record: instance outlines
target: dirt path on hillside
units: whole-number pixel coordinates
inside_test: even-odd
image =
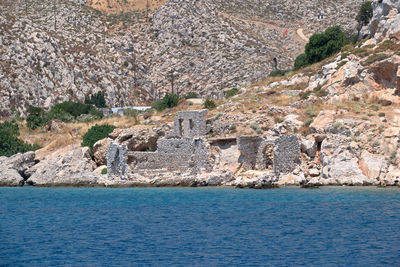
[[[299,37],[306,42],[310,41],[308,40],[310,39],[305,36],[302,28],[301,28],[296,31],[298,32],[296,32]]]

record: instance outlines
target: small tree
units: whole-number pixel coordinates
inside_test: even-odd
[[[95,94],[91,95],[86,95],[85,98],[85,104],[89,104],[94,105],[99,108],[104,108],[106,107],[106,103],[104,93],[101,91],[100,91]]]
[[[208,109],[212,109],[216,108],[216,104],[212,99],[208,98],[207,98],[204,103],[204,105],[203,103],[204,108]]]
[[[116,128],[115,126],[107,125],[102,125],[100,126],[96,124],[96,125],[91,127],[85,135],[83,136],[81,146],[87,146],[89,147],[91,152],[93,151],[93,145],[98,141],[105,138]]]
[[[372,3],[369,1],[367,1],[362,4],[358,13],[355,19],[358,23],[357,29],[358,33],[358,37],[360,38],[360,32],[363,26],[367,26],[369,23],[373,16],[373,12]]]
[[[347,44],[347,39],[346,35],[339,26],[334,26],[326,29],[324,33],[316,34],[312,35],[310,39],[305,48],[305,53],[298,56],[295,61],[295,70],[300,68],[320,61],[330,56],[339,51],[343,46]]]
[[[164,97],[164,98],[157,100],[152,104],[152,107],[158,111],[161,111],[165,109],[170,108],[177,106],[180,99],[178,95],[174,94],[169,94],[167,93]]]
[[[15,121],[6,121],[0,124],[0,156],[11,156],[17,153],[24,153],[28,151],[33,151],[39,148],[37,145],[31,145],[25,142],[18,138],[19,134],[19,128]]]

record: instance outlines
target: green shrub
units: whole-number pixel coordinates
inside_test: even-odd
[[[230,90],[226,92],[226,98],[228,98],[232,97],[237,94],[238,94],[239,90],[238,88],[234,88],[230,89]]]
[[[42,108],[31,106],[28,111],[27,124],[28,128],[33,130],[44,125],[44,124],[50,120],[56,119],[60,120],[64,122],[70,122],[74,120],[83,121],[89,121],[103,118],[103,113],[95,108],[93,105],[84,104],[77,102],[67,101],[54,105],[49,112],[45,112]]]
[[[60,112],[64,111],[69,114],[75,118],[83,114],[89,114],[92,112],[98,114],[96,110],[93,105],[85,104],[77,102],[67,101],[63,102],[55,105],[51,110],[61,111]]]
[[[357,29],[358,31],[358,36],[363,26],[367,26],[372,18],[373,16],[373,12],[372,3],[369,1],[367,1],[362,4],[356,17],[357,18],[355,18],[358,23]]]
[[[304,126],[307,127],[311,125],[313,123],[314,119],[315,118],[310,118],[306,119],[306,121],[304,122]]]
[[[19,134],[19,128],[15,121],[7,121],[3,123],[0,123],[0,156],[11,156],[17,153],[24,153],[28,151],[33,151],[39,148],[37,145],[31,145],[24,142],[18,138]]]
[[[212,109],[216,108],[216,103],[211,99],[207,98],[205,101],[203,107],[204,105],[204,108],[208,109]]]
[[[174,94],[169,94],[167,93],[163,98],[155,101],[152,105],[152,107],[158,111],[160,111],[177,106],[180,99],[178,95]]]
[[[93,151],[93,145],[98,141],[105,138],[116,128],[115,126],[107,125],[100,125],[100,126],[96,124],[96,125],[91,127],[85,135],[83,136],[81,146],[87,146],[89,147],[91,152]]]
[[[187,93],[184,97],[186,99],[197,98],[200,96],[195,92],[191,92]]]
[[[305,112],[306,114],[307,115],[311,117],[313,117],[317,116],[318,113],[313,106],[309,106],[309,108],[308,106]]]
[[[85,98],[85,104],[89,104],[94,105],[99,108],[103,108],[107,107],[104,95],[105,94],[101,91],[98,92],[98,93],[91,95],[86,95]]]
[[[101,171],[102,176],[103,175],[107,174],[108,171],[107,168],[103,168]]]
[[[308,91],[300,93],[300,98],[303,100],[305,100],[309,98],[309,96],[314,92],[312,91]]]
[[[283,76],[291,70],[284,70],[276,69],[278,70],[271,71],[269,75],[271,77]]]
[[[305,53],[298,56],[295,61],[294,68],[298,69],[306,66],[320,61],[330,56],[339,51],[343,46],[347,44],[347,39],[346,35],[339,26],[334,26],[326,29],[324,33],[316,34],[312,35],[307,44],[305,48]]]
[[[263,132],[261,128],[256,122],[252,122],[250,125],[250,128],[254,130],[257,134],[262,134]]]
[[[300,55],[295,59],[294,68],[296,70],[302,68],[308,65],[309,64],[307,59],[307,55],[304,53]]]
[[[134,109],[128,108],[130,109],[125,110],[124,114],[129,117],[132,117],[135,121],[135,123],[139,123],[138,115],[138,111]]]
[[[236,131],[237,127],[237,125],[236,124],[232,124],[231,126],[230,124],[229,130],[232,131]]]
[[[369,65],[377,61],[380,61],[385,59],[391,56],[386,54],[381,53],[379,54],[374,54],[369,57],[368,58],[368,59],[361,63],[364,67],[365,66]]]
[[[74,117],[66,111],[65,110],[58,107],[59,108],[55,108],[53,107],[47,114],[47,120],[57,119],[62,121],[65,122],[70,122],[74,120]]]
[[[42,127],[48,120],[46,112],[41,108],[33,106],[30,106],[28,110],[28,114],[26,122],[27,122],[27,126],[28,128],[33,130],[39,127]]]

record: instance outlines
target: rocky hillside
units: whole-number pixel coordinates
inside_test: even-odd
[[[49,185],[104,185],[114,186],[155,185],[159,186],[172,185],[196,186],[201,185],[217,185],[264,188],[272,186],[301,185],[308,187],[323,185],[359,185],[398,186],[400,182],[400,34],[400,5],[398,1],[374,1],[374,15],[370,24],[363,30],[371,37],[353,45],[347,45],[338,53],[322,61],[299,70],[287,73],[282,77],[270,77],[258,83],[242,87],[237,95],[216,101],[216,108],[208,112],[206,139],[210,146],[209,155],[213,166],[207,171],[188,169],[187,173],[179,171],[174,173],[161,169],[150,169],[148,173],[133,173],[132,177],[114,180],[100,173],[105,167],[107,150],[111,141],[128,146],[128,150],[148,152],[157,150],[156,141],[167,136],[172,127],[174,117],[178,111],[202,109],[201,99],[181,101],[177,107],[158,113],[147,113],[140,116],[138,121],[131,117],[111,117],[98,122],[61,124],[57,129],[41,129],[42,133],[21,130],[21,138],[28,142],[40,141],[43,148],[33,153],[19,154],[9,158],[0,157],[0,185],[20,185],[24,184]],[[272,173],[270,169],[257,168],[257,164],[244,168],[241,159],[240,144],[226,144],[237,137],[274,139],[288,136],[296,140],[295,149],[285,149],[297,154],[294,169],[286,173]],[[86,149],[79,146],[83,134],[95,123],[119,126],[108,137],[94,144],[93,158]],[[270,149],[263,152],[267,155],[269,167],[272,153]]]
[[[280,68],[291,68],[294,59],[302,50],[306,41],[298,34],[302,29],[307,35],[333,24],[340,24],[348,30],[353,28],[353,22],[360,0],[346,1],[302,1],[301,5],[294,1],[213,1],[209,0],[187,1],[170,0],[166,4],[162,1],[150,1],[151,14],[146,19],[146,10],[142,8],[144,1],[130,1],[125,3],[137,3],[137,8],[127,9],[115,8],[113,14],[103,13],[93,8],[103,10],[104,2],[79,0],[54,2],[46,0],[24,2],[2,1],[0,17],[0,116],[7,116],[14,112],[24,113],[30,104],[47,108],[58,102],[69,99],[83,101],[85,94],[104,91],[109,105],[114,106],[150,103],[165,92],[171,92],[171,80],[174,84],[174,92],[183,93],[194,91],[206,96],[219,97],[224,90],[254,82],[266,77],[272,68],[272,58],[277,57]],[[320,12],[326,17],[317,20]],[[113,7],[119,3],[107,1]]]

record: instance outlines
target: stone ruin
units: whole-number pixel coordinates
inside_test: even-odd
[[[158,140],[156,151],[127,151],[126,146],[111,143],[107,151],[107,162],[108,174],[110,178],[117,177],[124,180],[128,173],[152,171],[176,171],[196,173],[201,170],[210,171],[216,167],[216,160],[215,151],[220,151],[219,168],[229,165],[244,171],[251,170],[271,170],[276,176],[293,171],[296,166],[300,161],[300,145],[296,135],[283,135],[279,137],[261,136],[243,136],[228,138],[207,139],[206,109],[199,111],[187,111],[178,113],[174,121],[174,130],[165,137]]]

